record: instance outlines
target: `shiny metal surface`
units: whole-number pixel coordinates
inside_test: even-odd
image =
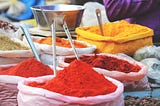
[[[70,43],[76,58],[77,58],[78,61],[79,59],[79,57],[76,49],[73,41],[70,33],[67,25],[66,22],[64,22],[63,27],[68,39]]]
[[[84,9],[85,9],[84,6],[76,5],[60,4],[56,4],[54,5],[39,6],[35,6],[31,7],[33,13],[37,23],[39,29],[45,30],[49,30],[50,28],[48,27],[47,22],[46,22],[43,14],[45,13],[46,16],[49,23],[51,25],[54,18],[57,17],[61,18],[59,22],[57,22],[56,27],[57,30],[63,30],[63,27],[61,21],[63,18],[65,22],[66,20],[66,22],[68,26],[69,30],[76,30],[74,29],[80,25],[80,24]],[[42,9],[43,11],[44,13],[42,13]]]
[[[39,54],[33,42],[30,34],[28,30],[28,29],[25,24],[21,24],[21,26],[20,26],[22,30],[23,31],[26,38],[28,42],[35,57],[38,61],[41,61],[39,55]]]
[[[101,10],[100,9],[96,9],[96,14],[99,25],[100,31],[101,31],[101,35],[104,36],[102,25],[102,23]]]

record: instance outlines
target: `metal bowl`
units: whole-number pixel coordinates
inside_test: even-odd
[[[62,24],[62,20],[66,22],[69,29],[70,30],[75,30],[75,28],[79,26],[81,21],[84,9],[85,9],[84,6],[76,5],[60,4],[56,4],[54,5],[39,6],[35,6],[31,7],[33,14],[34,14],[34,18],[35,18],[39,29],[44,30],[50,30],[50,26],[52,23],[53,19],[55,19],[57,17],[59,20],[60,21],[55,23],[57,23],[56,26],[56,30],[63,30],[63,28],[61,24]],[[46,21],[48,21],[48,25],[47,23]],[[45,18],[46,15],[46,20]]]

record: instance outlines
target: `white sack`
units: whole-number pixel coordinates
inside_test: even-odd
[[[120,82],[111,78],[105,77],[112,82],[116,85],[117,85],[117,90],[114,92],[109,94],[96,96],[86,97],[80,97],[82,98],[77,97],[67,96],[57,93],[46,90],[45,89],[28,86],[26,85],[29,83],[34,81],[39,82],[41,83],[51,79],[54,77],[52,75],[48,76],[35,78],[29,78],[25,80],[19,82],[18,85],[19,92],[18,93],[18,106],[65,106],[82,106],[86,105],[103,106],[124,106],[123,93],[123,84]]]
[[[80,54],[88,54],[92,53],[96,50],[96,46],[88,43],[84,41],[77,40],[75,41],[80,42],[87,45],[89,47],[83,48],[76,48],[77,53]],[[70,55],[74,55],[74,52],[72,48],[60,47],[62,46],[56,46],[56,54],[58,55],[65,56]],[[51,54],[51,56],[53,52],[53,48],[52,45],[43,44],[35,43],[37,48],[39,48],[42,54],[44,53],[45,54]]]
[[[0,106],[17,106],[17,97],[18,91],[17,86],[19,81],[26,79],[21,77],[16,76],[2,75],[0,75]],[[15,64],[11,64],[9,65],[1,65],[0,67],[0,71],[5,70],[11,67],[12,66],[16,65]]]

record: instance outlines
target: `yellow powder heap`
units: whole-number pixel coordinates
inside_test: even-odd
[[[134,34],[138,34],[142,32],[142,33],[146,31],[147,30],[146,27],[145,27],[141,25],[135,24],[131,24],[126,21],[122,20],[118,22],[114,22],[103,24],[103,26],[104,36],[113,37],[119,37],[126,36],[130,36]],[[84,30],[101,35],[101,33],[98,26],[91,26],[93,27],[89,27]]]

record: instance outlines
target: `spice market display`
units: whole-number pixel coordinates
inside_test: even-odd
[[[70,55],[74,55],[73,50],[72,52],[72,48],[68,39],[64,38],[56,37],[56,51],[57,49],[56,54],[58,55],[62,55],[60,56],[65,55],[63,56]],[[50,35],[49,37],[41,38],[34,38],[33,42],[34,40],[36,43],[36,44],[41,51],[45,54],[52,54],[53,50],[52,49],[52,38]],[[87,53],[88,54],[92,53],[96,50],[96,46],[86,42],[85,41],[73,40],[73,43],[78,53],[81,54]]]
[[[129,23],[125,20],[121,20],[113,22],[107,22],[102,19],[102,26],[99,25],[97,19],[93,19],[98,24],[89,23],[85,24],[84,22],[91,22],[92,17],[86,14],[87,10],[86,6],[65,4],[50,5],[33,6],[29,6],[32,11],[33,18],[31,22],[29,22],[30,20],[14,22],[0,19],[0,106],[77,106],[160,106],[160,46],[153,42],[154,30],[148,27],[142,25]],[[22,22],[28,30],[28,35],[22,28]],[[33,20],[37,24],[33,26]],[[14,17],[10,18],[13,20]],[[85,20],[84,19],[91,19],[89,20]],[[83,18],[83,23],[81,21]],[[31,38],[30,40],[27,36]]]
[[[92,66],[91,66],[86,63],[79,60],[75,60],[67,67],[66,67],[62,70],[58,71],[56,77],[47,77],[31,79],[25,80],[19,83],[18,87],[19,91],[18,96],[18,104],[21,106],[27,106],[34,102],[33,105],[38,105],[43,103],[43,105],[66,105],[64,104],[71,105],[108,105],[117,106],[115,105],[123,106],[124,103],[122,95],[123,93],[123,84],[120,82],[116,80],[109,78],[104,77],[104,76],[99,74],[95,71],[93,70]]]

